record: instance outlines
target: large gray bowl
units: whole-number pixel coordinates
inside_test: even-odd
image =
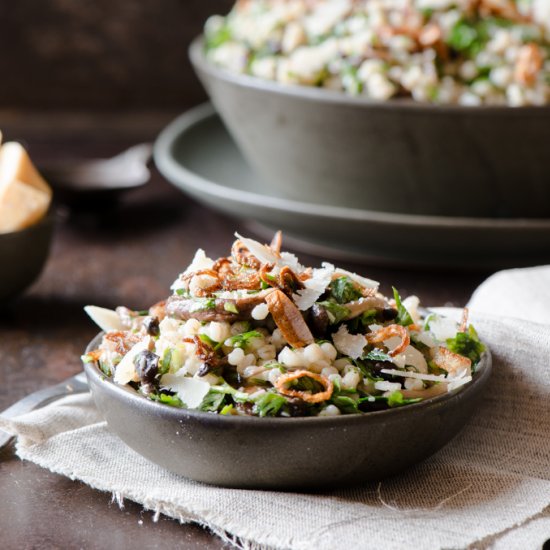
[[[175,408],[149,400],[130,388],[117,385],[104,375],[95,363],[87,363],[84,367],[95,403],[110,427],[125,443],[147,459],[171,471],[197,481],[228,487],[281,489],[312,488],[359,484],[384,478],[398,473],[433,454],[451,440],[467,422],[479,403],[491,372],[491,356],[486,352],[472,382],[457,391],[401,408],[339,417],[281,418],[236,417]],[[88,345],[87,352],[98,348],[102,333]]]
[[[40,274],[48,257],[54,224],[54,215],[50,213],[37,223],[23,230],[8,233],[0,234],[0,303],[16,297],[34,282]]]
[[[202,39],[198,38],[190,46],[190,57],[197,73],[217,109],[250,165],[263,176],[257,183],[272,195],[308,202],[391,212],[455,216],[515,217],[550,217],[550,107],[531,107],[527,108],[442,106],[417,103],[407,99],[378,102],[313,87],[287,86],[250,76],[231,73],[208,62],[204,56]]]

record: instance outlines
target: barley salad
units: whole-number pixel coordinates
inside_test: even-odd
[[[98,348],[83,356],[84,362],[96,362],[105,375],[118,384],[130,386],[148,398],[172,406],[228,415],[277,416],[332,416],[365,412],[407,405],[453,391],[470,382],[485,349],[472,325],[468,325],[466,309],[460,322],[421,310],[415,295],[402,299],[395,287],[391,299],[382,295],[377,282],[325,262],[318,268],[304,267],[293,254],[281,251],[280,231],[269,246],[237,235],[230,256],[212,260],[199,248],[192,262],[173,284],[168,298],[145,311],[135,311],[122,307],[111,310],[88,305],[86,311],[105,333]]]
[[[316,86],[376,100],[385,100],[397,97],[410,97],[417,101],[442,104],[523,106],[548,104],[550,100],[550,0],[239,0],[227,16],[211,16],[205,26],[205,51],[209,61],[237,73],[243,73],[285,84]]]

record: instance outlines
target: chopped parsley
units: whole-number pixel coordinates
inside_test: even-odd
[[[446,343],[450,351],[466,357],[470,359],[473,367],[480,361],[482,353],[485,351],[486,347],[480,341],[477,333],[473,325],[470,325],[467,332],[458,332],[455,337],[447,340]]]
[[[237,314],[240,312],[239,311],[235,303],[230,301],[226,301],[225,303],[224,301],[224,310],[231,313]]]
[[[348,303],[356,300],[362,297],[362,294],[355,283],[347,276],[342,276],[333,280],[330,285],[330,295],[337,303],[342,304]]]
[[[160,402],[173,407],[182,408],[187,408],[184,402],[178,397],[174,395],[170,395],[163,393],[156,394],[152,393],[147,396],[152,400]]]
[[[401,297],[398,291],[395,287],[392,287],[393,293],[394,298],[398,312],[395,322],[400,325],[407,326],[414,324],[412,317],[404,305],[403,305]]]
[[[255,400],[254,411],[259,417],[272,416],[276,416],[287,402],[286,398],[274,392],[267,392],[262,394]]]
[[[233,336],[229,339],[232,346],[236,348],[245,348],[249,343],[251,339],[256,338],[263,338],[263,335],[259,332],[255,330],[250,331],[246,332]]]

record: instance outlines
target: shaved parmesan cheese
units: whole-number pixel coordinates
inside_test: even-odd
[[[179,276],[170,287],[172,291],[175,291],[182,288],[185,288],[182,278],[186,275],[198,271],[212,269],[214,262],[211,258],[207,257],[204,250],[199,248],[196,252],[194,257],[192,261],[183,273],[182,272]]]
[[[366,288],[378,289],[379,285],[379,282],[369,279],[363,277],[355,273],[339,268],[337,268],[335,272],[335,276],[347,276],[354,281],[360,285]]]
[[[402,369],[406,366],[411,366],[424,373],[428,373],[428,367],[426,359],[421,352],[409,344],[405,349],[403,353],[393,357],[393,363]],[[398,337],[392,337],[384,342],[384,345],[391,351],[401,344],[402,340]]]
[[[338,331],[332,336],[335,347],[341,353],[355,359],[361,356],[364,348],[367,344],[367,339],[362,334],[354,335],[350,334],[346,326],[345,325],[341,325]]]
[[[202,270],[212,269],[214,262],[211,258],[207,257],[204,250],[199,248],[196,252],[194,257],[191,263],[183,273],[186,274]]]
[[[458,331],[458,327],[457,323],[453,320],[446,317],[434,316],[429,323],[429,330],[432,335],[440,342],[445,342],[447,339],[455,337]]]
[[[136,382],[139,381],[135,368],[134,361],[135,357],[141,352],[149,349],[152,337],[148,336],[134,345],[115,368],[114,380],[117,384],[124,385],[132,381]]]
[[[381,372],[390,375],[395,376],[399,376],[407,378],[413,378],[426,381],[445,382],[450,381],[447,377],[443,375],[434,375],[409,371],[404,371],[393,369],[381,369],[380,373]]]
[[[198,408],[201,404],[204,398],[208,393],[211,387],[209,383],[196,378],[192,378],[170,374],[165,374],[161,379],[161,388],[175,392],[187,408],[194,409]]]
[[[412,295],[406,298],[402,301],[403,305],[407,310],[416,324],[420,322],[420,315],[418,309],[420,302],[419,297]]]
[[[96,324],[102,330],[106,332],[113,331],[121,331],[125,329],[120,318],[116,312],[112,310],[95,306],[89,305],[83,308],[88,315]]]
[[[280,259],[278,255],[268,246],[260,243],[252,239],[243,237],[237,233],[235,233],[235,236],[242,241],[242,242],[255,257],[263,263],[272,264],[278,264]]]
[[[374,385],[375,389],[380,391],[391,392],[396,391],[401,389],[402,387],[400,383],[394,383],[387,381],[377,381]]]
[[[281,259],[279,263],[280,267],[287,266],[296,273],[300,273],[305,270],[305,267],[300,263],[295,255],[288,252],[281,252]]]
[[[472,376],[468,375],[468,376],[459,377],[452,380],[448,385],[448,391],[452,391],[464,385],[472,380]]]
[[[297,293],[293,294],[293,299],[298,308],[303,311],[309,309],[319,298],[325,291],[332,279],[332,275],[334,272],[334,267],[330,264],[324,264],[323,268],[313,270],[312,277],[303,283],[305,288],[297,291]]]

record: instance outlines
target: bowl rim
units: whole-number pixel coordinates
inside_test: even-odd
[[[288,426],[292,427],[303,424],[319,424],[329,426],[337,426],[344,423],[344,419],[354,424],[366,422],[370,419],[382,420],[401,416],[409,411],[418,411],[422,409],[433,409],[461,401],[485,386],[488,381],[492,371],[492,356],[488,347],[483,354],[472,381],[454,390],[405,406],[364,413],[345,414],[332,417],[266,417],[223,415],[215,413],[174,407],[148,399],[131,388],[117,384],[103,373],[96,362],[83,363],[84,370],[89,380],[93,380],[99,384],[107,384],[109,393],[142,407],[147,407],[153,414],[165,414],[175,420],[193,419],[202,422],[215,422],[234,423],[238,425],[249,425],[260,427],[268,424],[274,426]],[[96,349],[104,331],[97,333],[86,348],[86,353]],[[93,385],[90,384],[90,389],[93,395]]]
[[[401,110],[436,115],[443,113],[459,115],[463,114],[474,115],[497,115],[514,116],[550,114],[550,105],[513,107],[506,105],[494,105],[466,106],[458,104],[439,104],[419,102],[409,98],[392,99],[388,100],[374,100],[359,96],[354,96],[343,92],[324,89],[319,87],[296,85],[285,85],[278,82],[246,74],[233,72],[209,62],[204,54],[204,34],[199,34],[190,44],[188,48],[188,56],[196,70],[200,69],[212,77],[240,87],[268,93],[321,103],[381,110]]]

